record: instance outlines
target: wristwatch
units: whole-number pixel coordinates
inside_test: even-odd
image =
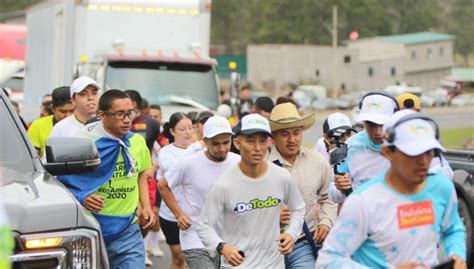
[[[219,254],[223,254],[221,252],[225,244],[224,242],[220,242],[220,244],[219,242],[216,248],[216,250]]]

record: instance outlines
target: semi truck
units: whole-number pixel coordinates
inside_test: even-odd
[[[84,75],[94,78],[104,90],[112,88],[125,90],[134,89],[140,92],[150,103],[161,105],[165,117],[176,111],[186,112],[192,110],[216,109],[218,105],[218,79],[216,70],[217,62],[209,56],[210,25],[212,4],[210,0],[145,0],[141,1],[123,0],[54,0],[41,3],[27,10],[27,39],[25,93],[25,106],[35,111],[39,105],[41,97],[56,87],[70,84],[77,77]]]

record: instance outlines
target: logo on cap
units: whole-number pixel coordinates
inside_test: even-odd
[[[408,129],[409,129],[410,133],[414,134],[415,135],[420,136],[425,135],[429,133],[429,128],[427,126],[416,124],[418,125],[410,125]]]
[[[250,119],[248,122],[248,124],[252,124],[261,125],[262,127],[266,127],[267,126],[267,122],[265,120],[259,119]]]
[[[368,109],[377,110],[381,109],[383,107],[382,103],[378,102],[369,102],[368,104],[367,102],[367,107]]]

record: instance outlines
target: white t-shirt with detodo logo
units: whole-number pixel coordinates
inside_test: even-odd
[[[239,268],[285,268],[283,256],[278,250],[279,246],[276,241],[280,233],[279,217],[281,202],[288,206],[291,212],[291,220],[286,230],[294,239],[298,238],[302,230],[303,220],[305,212],[305,204],[300,193],[287,170],[268,162],[268,170],[261,178],[250,178],[243,174],[237,164],[223,174],[214,185],[209,193],[196,226],[196,232],[206,247],[214,249],[221,241],[237,247],[245,253],[245,258]],[[213,227],[218,223],[222,224],[220,237]],[[228,268],[233,267],[222,258],[222,268]]]

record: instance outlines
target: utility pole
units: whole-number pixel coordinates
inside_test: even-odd
[[[338,98],[338,81],[336,72],[337,64],[337,26],[337,6],[333,6],[332,14],[333,12],[332,32],[331,30],[332,36],[332,85],[333,83],[332,88],[333,98]]]

